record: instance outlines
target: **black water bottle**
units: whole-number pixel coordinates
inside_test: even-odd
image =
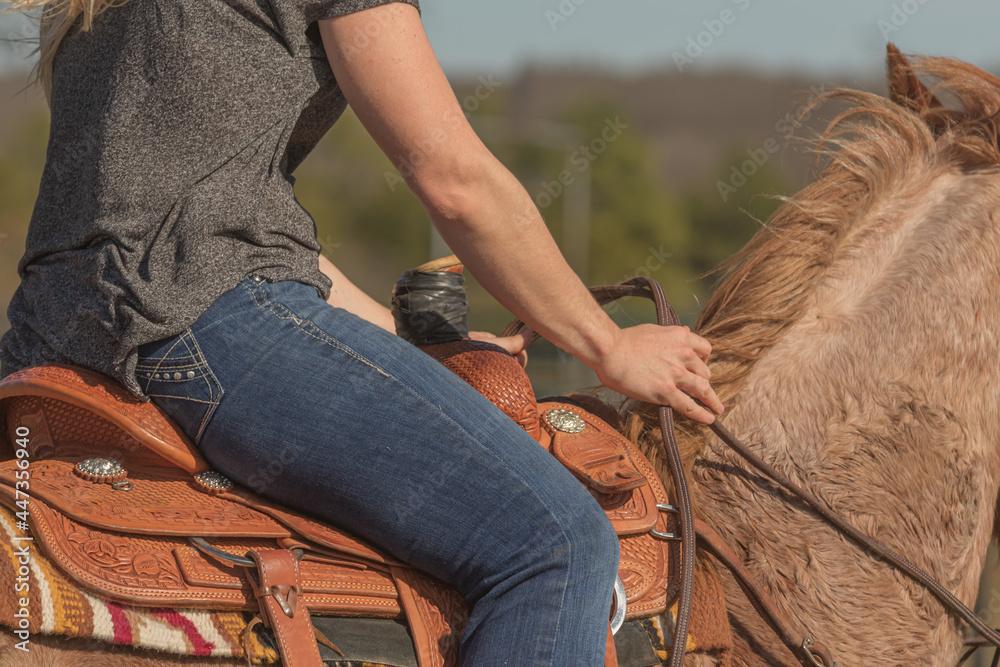
[[[404,273],[396,282],[393,287],[391,308],[398,336],[417,346],[423,346],[468,339],[468,326],[467,319],[469,307],[464,286],[463,267],[456,256],[452,255],[417,267]]]

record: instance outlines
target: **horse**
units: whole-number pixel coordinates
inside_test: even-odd
[[[1000,284],[1000,79],[965,63],[935,58],[907,59],[889,46],[890,99],[840,89],[822,98],[846,101],[849,107],[831,123],[818,150],[834,145],[828,166],[817,180],[786,202],[737,256],[695,327],[713,344],[712,382],[728,410],[726,424],[774,468],[811,490],[851,522],[929,572],[968,605],[974,604],[989,542],[997,533],[996,513],[1000,471],[1000,392],[997,382],[1000,308],[993,294]],[[701,511],[774,598],[787,617],[802,619],[843,664],[954,664],[962,643],[962,628],[927,591],[850,542],[754,474],[702,429],[688,429],[688,437],[700,441],[691,484]],[[725,585],[740,665],[790,664],[729,579]],[[649,407],[629,403],[629,431],[651,456],[657,451]],[[917,75],[937,81],[930,90]]]
[[[889,98],[845,89],[826,92],[816,103],[838,100],[847,107],[829,125],[815,151],[828,162],[815,181],[783,204],[734,258],[693,329],[713,343],[712,382],[727,408],[724,423],[767,463],[814,494],[858,528],[911,560],[969,605],[974,604],[989,542],[996,535],[1000,465],[1000,304],[995,296],[1000,276],[1000,79],[968,64],[941,58],[906,58],[889,45]],[[843,536],[805,506],[745,465],[707,428],[683,421],[678,429],[698,516],[717,531],[784,614],[825,644],[840,664],[954,664],[962,649],[964,627],[927,590]],[[18,654],[6,632],[0,662],[11,667],[70,664],[145,667],[235,665],[240,661],[175,658],[105,649],[94,655],[94,643],[33,637],[32,653]],[[728,662],[739,666],[796,665],[723,567],[719,569],[734,644]],[[669,478],[654,406],[628,399],[612,406],[622,431],[644,453],[665,481]],[[684,664],[702,666],[722,662],[717,657],[698,654]]]

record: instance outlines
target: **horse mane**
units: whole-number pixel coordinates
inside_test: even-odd
[[[822,95],[809,108],[834,100],[845,106],[820,136],[813,154],[828,161],[818,178],[792,198],[781,198],[783,203],[746,246],[718,269],[725,272],[693,329],[712,343],[712,386],[728,409],[738,403],[740,387],[756,364],[802,317],[819,282],[873,209],[911,180],[951,170],[967,172],[1000,168],[1000,79],[971,65],[946,58],[911,58],[903,72],[893,66],[894,47],[890,47],[890,77],[893,99],[839,87]],[[651,461],[665,481],[671,479],[664,460],[656,406],[629,399],[621,407],[623,430]],[[687,470],[707,444],[708,429],[685,418],[676,425]],[[917,74],[936,83],[929,89],[920,84]],[[919,86],[919,91],[900,94],[901,86]]]

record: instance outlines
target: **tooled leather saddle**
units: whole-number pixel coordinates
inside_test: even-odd
[[[30,487],[29,524],[38,548],[80,587],[103,598],[132,605],[257,611],[274,634],[285,665],[322,665],[309,614],[404,618],[409,625],[420,667],[458,665],[457,646],[468,611],[459,592],[340,530],[258,496],[213,472],[183,432],[153,403],[141,403],[109,378],[83,368],[52,364],[18,371],[0,382],[0,426],[9,446],[0,465],[0,503],[21,512]],[[493,344],[462,339],[426,345],[421,348],[486,395],[574,474],[605,509],[620,539],[621,559],[611,629],[628,620],[663,613],[677,598],[677,528],[665,489],[645,457],[609,423],[570,398],[537,401],[526,375],[511,355]],[[616,664],[611,643],[606,664]]]

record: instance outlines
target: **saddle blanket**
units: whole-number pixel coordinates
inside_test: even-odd
[[[172,653],[198,656],[243,658],[245,654],[241,641],[250,619],[241,612],[217,612],[193,609],[139,608],[103,600],[80,589],[70,581],[37,550],[32,549],[32,542],[20,541],[19,546],[28,545],[29,558],[25,559],[16,549],[14,537],[24,537],[25,533],[18,529],[15,517],[9,509],[0,504],[0,591],[20,591],[20,593],[0,595],[0,618],[5,626],[19,622],[19,597],[26,595],[29,603],[26,629],[30,635],[52,634],[78,638],[94,638],[111,644],[156,649]],[[265,645],[252,632],[250,640],[254,657],[266,663],[278,663],[277,651]],[[27,560],[28,576],[23,577],[22,560]]]

